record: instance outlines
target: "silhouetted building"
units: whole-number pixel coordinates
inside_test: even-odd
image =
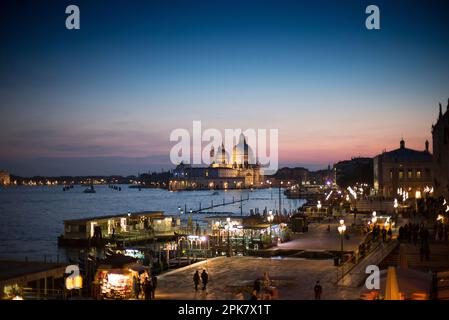
[[[309,170],[305,168],[301,167],[289,168],[290,167],[286,167],[279,169],[273,177],[275,179],[279,181],[289,181],[300,184],[307,182],[309,177]]]
[[[335,180],[338,186],[345,188],[349,186],[353,186],[357,184],[367,184],[371,186],[373,185],[373,159],[366,157],[357,157],[350,160],[341,161],[334,165],[335,175]]]
[[[438,197],[443,195],[449,202],[449,98],[445,114],[443,114],[441,103],[439,106],[439,114],[437,122],[432,127],[433,146],[434,172],[434,195]]]
[[[403,196],[411,198],[419,198],[424,195],[424,192],[432,187],[433,183],[432,178],[432,170],[433,160],[432,155],[429,151],[429,142],[425,141],[425,149],[421,151],[410,149],[405,147],[405,140],[400,140],[400,148],[389,152],[384,152],[376,156],[373,163],[374,175],[374,188],[378,194],[387,197],[394,198],[399,196]]]
[[[334,179],[335,179],[335,175],[330,165],[329,164],[327,169],[318,170],[316,171],[310,171],[309,174],[309,180],[310,184],[314,184],[321,185],[327,184],[329,185],[335,182]]]

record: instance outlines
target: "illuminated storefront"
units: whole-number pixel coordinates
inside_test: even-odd
[[[123,300],[130,299],[138,299],[143,298],[141,286],[149,276],[149,272],[147,268],[137,262],[134,258],[121,255],[115,255],[108,258],[99,267],[95,276],[94,285],[94,298],[99,299],[119,299]]]

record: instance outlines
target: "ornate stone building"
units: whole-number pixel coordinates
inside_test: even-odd
[[[443,115],[442,104],[439,105],[439,115],[436,123],[432,127],[433,146],[434,162],[434,181],[435,195],[436,197],[443,196],[449,201],[449,98],[445,113]]]
[[[432,155],[429,151],[429,142],[425,141],[425,147],[423,151],[410,149],[405,147],[405,140],[400,140],[400,148],[389,152],[384,152],[374,157],[373,165],[374,173],[374,188],[377,194],[389,198],[397,198],[404,196],[411,198],[419,198],[432,189],[433,183],[432,175],[433,159]]]
[[[8,173],[4,171],[0,171],[0,185],[9,185],[10,183],[10,177],[9,173]]]
[[[216,150],[212,147],[210,151],[210,165],[206,167],[195,167],[188,164],[179,164],[173,172],[173,176],[169,183],[169,190],[176,190],[214,189],[239,189],[257,187],[263,179],[261,172],[261,167],[255,160],[254,154],[246,142],[245,136],[241,135],[238,144],[234,146],[231,155],[226,151],[223,144]]]

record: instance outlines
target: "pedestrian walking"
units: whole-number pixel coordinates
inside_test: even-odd
[[[320,281],[316,281],[316,283],[314,289],[315,296],[315,300],[321,300],[322,288],[320,284]]]
[[[194,275],[193,277],[193,281],[195,286],[195,291],[199,290],[198,289],[198,286],[200,282],[200,278],[199,271],[197,270]]]
[[[206,290],[206,287],[208,283],[208,275],[205,269],[203,269],[203,272],[201,274],[201,279],[203,287],[202,288],[203,291]]]

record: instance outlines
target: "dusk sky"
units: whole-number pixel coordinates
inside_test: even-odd
[[[281,165],[302,166],[315,169],[356,156],[370,156],[399,147],[399,141],[403,136],[408,147],[423,150],[425,139],[431,140],[431,126],[437,118],[439,101],[446,108],[449,90],[449,5],[443,1],[421,1],[417,4],[407,1],[243,1],[84,1],[5,1],[0,6],[1,47],[0,52],[0,168],[21,176],[52,175],[134,174],[173,167],[169,160],[170,132],[177,128],[191,129],[193,120],[201,120],[204,128],[252,128],[279,129],[279,153]],[[81,30],[65,29],[65,7],[77,3],[81,12]],[[365,8],[370,4],[379,5],[381,13],[381,30],[367,30]]]

